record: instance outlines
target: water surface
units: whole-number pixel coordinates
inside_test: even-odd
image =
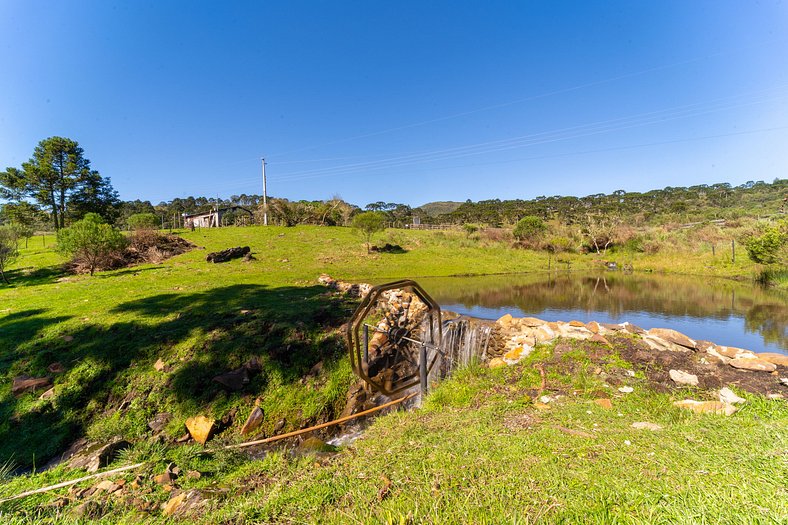
[[[753,284],[705,277],[606,272],[597,274],[568,273],[519,274],[476,277],[420,278],[419,282],[445,309],[484,319],[495,319],[507,313],[517,316],[533,316],[549,321],[593,321],[615,323],[627,321],[646,329],[657,327],[673,328],[695,339],[709,340],[718,344],[749,349],[758,352],[775,352],[788,354],[788,294],[767,289]]]

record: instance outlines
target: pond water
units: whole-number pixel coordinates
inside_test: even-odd
[[[722,345],[739,347],[759,352],[775,352],[788,354],[788,294],[767,289],[748,283],[704,277],[607,272],[598,274],[565,273],[504,275],[476,277],[419,278],[418,282],[444,309],[484,319],[495,319],[507,313],[517,316],[532,316],[548,321],[595,321],[607,323],[630,322],[645,329],[663,327],[675,329],[695,339],[707,340]]]

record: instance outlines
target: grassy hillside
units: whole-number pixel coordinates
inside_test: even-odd
[[[424,204],[415,209],[420,210],[430,217],[436,217],[444,214],[448,214],[456,210],[463,204],[462,202],[448,201],[437,201]]]
[[[217,444],[241,441],[238,430],[258,398],[266,416],[262,430],[267,436],[332,418],[343,406],[352,377],[338,329],[356,306],[315,284],[320,272],[349,280],[378,281],[406,277],[541,271],[547,267],[547,254],[512,248],[507,241],[468,238],[462,233],[388,231],[374,240],[403,245],[407,253],[367,255],[360,238],[347,228],[309,227],[250,227],[182,233],[201,248],[159,264],[98,273],[95,277],[63,275],[50,239],[34,238],[8,276],[14,285],[0,289],[0,463],[37,468],[80,436],[102,442],[119,435],[136,443],[123,460],[153,460],[137,498],[154,506],[143,520],[159,519],[159,507],[171,494],[149,479],[168,463],[208,474],[200,479],[181,479],[180,487],[219,491],[207,506],[204,522],[384,521],[411,514],[416,522],[449,521],[497,521],[495,516],[540,515],[570,519],[592,502],[600,520],[632,509],[620,506],[665,492],[675,511],[665,516],[692,517],[709,499],[688,495],[657,478],[647,493],[633,489],[618,497],[623,481],[614,477],[621,469],[620,439],[633,433],[617,417],[605,416],[612,436],[594,444],[564,436],[549,445],[544,441],[557,425],[568,428],[592,426],[584,399],[604,386],[589,381],[579,398],[537,418],[548,423],[538,433],[509,435],[502,418],[535,408],[520,390],[534,380],[533,369],[520,368],[520,379],[507,372],[474,369],[439,388],[416,418],[395,414],[376,423],[366,441],[336,456],[305,459],[274,452],[261,462],[251,462],[242,454],[203,455],[197,446],[171,446],[182,433],[184,418],[201,414],[224,420],[228,428],[213,441]],[[769,516],[786,510],[778,497],[766,502],[762,495],[780,475],[784,435],[772,420],[785,423],[784,409],[755,400],[740,419],[691,421],[666,406],[667,398],[645,396],[622,400],[621,413],[630,419],[639,414],[681,424],[669,433],[670,460],[652,465],[656,478],[664,467],[686,485],[709,481],[678,460],[690,441],[697,451],[705,436],[722,433],[727,453],[737,453],[742,475],[724,470],[722,460],[698,467],[739,481],[749,473],[766,472],[739,495],[724,494],[731,501],[766,509]],[[631,254],[635,268],[730,276],[750,276],[754,268],[741,257],[734,263],[718,253],[662,251],[657,255]],[[0,486],[0,497],[82,474],[60,467],[39,475],[19,477]],[[239,392],[229,392],[211,379],[257,357],[262,367]],[[52,377],[55,395],[39,400],[40,392],[11,395],[11,379],[22,375]],[[10,507],[32,521],[58,518],[61,507],[38,506],[55,500],[45,495]],[[250,245],[257,260],[216,265],[205,263],[205,253],[239,245]],[[140,522],[139,504],[120,499],[102,503],[107,522]],[[564,254],[561,268],[581,269],[600,266],[597,255]],[[169,418],[161,435],[153,440],[147,423],[165,413]],[[599,482],[594,469],[610,460],[607,483]],[[514,476],[519,466],[534,468],[534,479]],[[581,468],[578,477],[554,477],[566,468]],[[760,441],[755,450],[738,453],[744,441]],[[767,464],[755,459],[770,454],[776,459]],[[474,488],[488,485],[496,490],[474,492]],[[589,485],[599,487],[577,500]]]

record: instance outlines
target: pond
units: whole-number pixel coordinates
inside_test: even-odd
[[[705,277],[608,272],[596,274],[568,273],[517,274],[474,277],[422,278],[417,280],[444,309],[484,319],[495,319],[507,313],[520,317],[531,316],[548,321],[595,321],[607,323],[629,322],[646,329],[658,327],[673,328],[695,339],[706,340],[722,345],[739,347],[759,352],[774,352],[788,354],[788,294],[763,288],[754,284]]]

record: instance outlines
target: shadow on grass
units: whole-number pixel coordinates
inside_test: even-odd
[[[133,314],[133,320],[108,326],[88,325],[70,333],[73,340],[44,340],[34,334],[49,323],[63,319],[42,317],[43,311],[20,312],[5,324],[31,323],[26,331],[21,325],[16,332],[17,350],[3,353],[6,378],[10,379],[9,369],[34,376],[47,374],[46,367],[56,361],[62,363],[67,371],[54,377],[55,395],[51,400],[38,400],[38,394],[28,393],[16,398],[11,395],[9,386],[0,387],[0,460],[11,458],[22,467],[43,463],[83,435],[88,425],[97,418],[105,417],[119,409],[125,396],[134,391],[144,400],[147,412],[168,408],[187,412],[204,406],[222,394],[225,403],[261,390],[271,376],[281,385],[298,381],[317,362],[335,356],[342,351],[341,339],[325,340],[325,329],[338,326],[346,320],[353,306],[325,294],[325,288],[319,286],[270,288],[262,285],[232,285],[201,292],[178,294],[163,294],[119,304],[112,313]],[[241,366],[255,356],[261,363],[263,371],[239,392],[224,392],[212,377]],[[169,372],[154,372],[152,364],[161,357],[168,364]],[[4,329],[0,341],[7,339]]]
[[[38,285],[49,284],[56,282],[58,278],[68,275],[66,271],[59,265],[51,266],[38,268],[32,271],[26,268],[20,268],[6,271],[5,274],[10,284],[5,284],[0,279],[0,287],[34,286]]]

